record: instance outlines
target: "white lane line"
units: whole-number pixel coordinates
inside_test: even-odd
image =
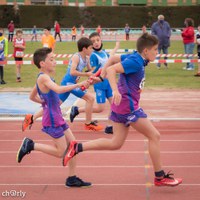
[[[86,152],[85,150],[84,154],[142,154],[146,153],[144,154],[149,154],[149,152],[147,151],[88,151]],[[199,154],[200,152],[200,151],[161,151],[162,154]],[[0,151],[0,154],[8,154],[17,153],[17,151]],[[43,153],[41,152],[35,152],[37,151],[33,152],[34,154],[37,153]]]
[[[192,117],[186,118],[178,117],[174,118],[176,117],[168,117],[164,118],[148,118],[151,120],[156,122],[159,121],[200,121],[200,117]],[[23,117],[18,117],[12,116],[10,117],[0,117],[0,121],[21,121],[25,118]],[[98,118],[95,118],[95,120],[102,121],[107,121],[108,119],[104,117],[99,117],[101,118],[96,117]],[[85,121],[85,118],[78,118],[78,117],[74,120],[77,121]],[[42,119],[38,119],[39,122]],[[69,117],[67,117],[66,120],[68,120],[67,118]]]
[[[189,132],[191,134],[193,132],[198,131],[200,134],[200,126],[199,128],[193,129],[194,128],[182,129],[159,129],[158,127],[159,132]],[[96,134],[101,133],[104,131],[100,131],[96,132],[87,130],[83,130],[79,129],[81,130],[73,130],[72,129],[73,133],[77,133],[77,131],[80,135],[81,133],[85,133],[88,132],[86,133]],[[0,132],[14,132],[16,134],[24,134],[20,132],[22,131],[21,130],[5,129],[1,129]],[[42,133],[41,129],[35,129],[31,130],[26,132],[37,132]],[[136,132],[136,130],[132,129],[131,128],[130,132]]]
[[[64,184],[56,183],[0,183],[0,186],[60,186],[64,187],[65,186]],[[142,184],[140,184],[136,183],[138,184],[130,183],[132,184],[120,183],[113,184],[103,183],[98,183],[94,184],[91,185],[95,186],[114,186],[118,187],[125,186],[145,186],[146,188],[147,184],[149,186],[154,186],[154,184],[152,183]],[[200,183],[195,184],[191,184],[189,183],[187,184],[182,184],[179,186],[200,186]]]
[[[108,166],[106,165],[101,165],[97,166],[99,165],[92,166],[94,165],[89,166],[87,165],[81,166],[81,165],[79,166],[78,164],[77,168],[152,168],[154,167],[149,165],[139,166],[140,165],[136,166],[128,166],[124,165],[126,166],[109,165]],[[48,166],[42,165],[41,166],[39,165],[35,166],[31,165],[4,165],[0,166],[0,168],[19,168],[23,169],[24,168],[65,168],[62,166],[52,166],[46,165]],[[189,166],[162,166],[165,168],[200,168],[200,165],[191,165]]]
[[[160,142],[200,142],[200,140],[178,140],[174,139],[176,140],[160,140]],[[22,142],[22,139],[18,140],[6,140],[2,139],[2,141],[0,138],[0,142]],[[127,140],[124,142],[140,142],[149,141],[145,139],[141,140],[133,140],[129,139],[131,140]],[[52,142],[52,140],[44,140],[36,139],[33,141],[38,142]],[[79,141],[84,142],[89,140],[93,140],[90,138],[86,139],[80,140],[75,140],[79,142],[81,142]]]

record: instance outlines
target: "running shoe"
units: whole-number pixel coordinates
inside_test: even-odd
[[[68,177],[66,180],[65,186],[68,187],[91,187],[92,185],[92,183],[83,181],[83,180],[78,177],[74,176],[72,177]]]
[[[78,107],[76,106],[72,106],[70,114],[70,122],[72,123],[73,122],[75,117],[79,114]]]
[[[99,131],[103,130],[103,126],[97,124],[97,121],[91,121],[91,123],[89,124],[85,124],[85,128],[86,130]]]
[[[30,130],[33,123],[33,115],[31,114],[27,114],[24,119],[23,123],[22,124],[22,131],[25,131],[27,128],[28,126]]]
[[[24,156],[28,154],[32,151],[34,147],[34,143],[31,139],[27,138],[24,138],[24,139],[18,151],[16,159],[18,163],[20,163]]]
[[[168,173],[164,175],[164,177],[160,179],[156,178],[155,177],[154,182],[155,186],[176,186],[182,183],[182,179],[180,178],[176,178],[170,177],[174,174],[170,174],[168,171]]]
[[[77,142],[75,141],[71,141],[64,153],[63,158],[63,166],[66,166],[69,160],[76,155],[76,148]]]
[[[0,83],[1,84],[6,84],[6,83],[3,79]]]
[[[200,77],[200,73],[198,73],[193,76]]]
[[[16,80],[16,82],[21,82],[21,78],[19,76]]]
[[[164,63],[165,68],[168,69],[168,63]]]
[[[111,126],[107,126],[105,129],[105,133],[108,134],[113,134],[113,127]]]

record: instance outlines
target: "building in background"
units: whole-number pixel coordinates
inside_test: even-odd
[[[130,6],[128,5],[135,6],[181,6],[200,5],[200,0],[164,0],[160,1],[156,0],[110,0],[0,0],[0,5],[48,5],[54,5],[73,6],[81,6],[79,7],[89,6]]]

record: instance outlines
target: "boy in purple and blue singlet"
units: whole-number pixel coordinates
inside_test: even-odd
[[[71,158],[82,151],[95,150],[116,150],[121,148],[127,137],[130,127],[143,134],[147,138],[149,146],[149,154],[151,158],[155,174],[154,185],[159,186],[176,186],[182,183],[182,179],[178,178],[173,178],[171,173],[166,174],[162,168],[160,150],[160,133],[153,125],[139,105],[140,95],[141,90],[144,84],[145,76],[145,67],[149,61],[154,61],[158,52],[158,40],[155,36],[145,33],[138,38],[136,46],[137,46],[137,51],[129,55],[115,55],[109,58],[102,71],[100,79],[102,80],[106,74],[113,92],[113,96],[111,108],[112,112],[110,118],[113,122],[113,136],[111,139],[107,138],[102,138],[82,143],[78,143],[75,141],[71,142],[66,151],[66,155],[70,152],[72,156],[65,156],[64,155],[63,163],[65,166]],[[120,74],[118,82],[116,76],[118,74]]]
[[[36,84],[31,92],[30,97],[31,100],[42,105],[43,111],[42,125],[43,125],[42,131],[51,137],[54,143],[54,145],[43,144],[35,142],[31,139],[25,137],[19,149],[17,156],[17,162],[20,163],[25,155],[29,154],[33,150],[42,152],[55,157],[62,158],[65,151],[67,144],[71,141],[75,139],[69,127],[66,123],[62,116],[60,105],[60,100],[58,94],[64,93],[72,90],[76,88],[80,88],[82,85],[87,88],[89,85],[87,81],[76,84],[69,85],[65,86],[58,86],[50,76],[55,73],[56,62],[51,48],[44,47],[35,51],[33,58],[34,63],[40,70],[40,72],[37,79]],[[72,161],[69,165],[69,176],[66,180],[65,186],[70,187],[82,187],[91,186],[91,183],[85,182],[79,178],[74,174],[76,165],[75,160],[72,159]]]

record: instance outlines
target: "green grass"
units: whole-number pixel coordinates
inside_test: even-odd
[[[165,88],[194,89],[200,89],[200,78],[193,76],[195,72],[193,71],[186,71],[182,70],[183,64],[179,64],[169,64],[169,69],[165,71],[164,67],[159,70],[157,69],[155,64],[150,64],[146,69],[146,79],[145,88]],[[35,66],[27,65],[23,65],[22,70],[22,83],[16,83],[15,66],[13,65],[6,65],[4,72],[4,78],[7,83],[6,85],[1,85],[1,88],[13,88],[13,89],[22,87],[23,88],[27,88],[32,87],[35,83],[38,72],[38,70]],[[76,42],[57,42],[56,49],[55,53],[62,54],[71,54],[77,52]],[[170,53],[183,53],[183,46],[182,41],[173,41],[169,50]],[[60,82],[66,71],[67,66],[63,65],[57,65],[55,77],[57,83],[61,83]],[[36,49],[41,47],[41,42],[26,42],[26,49],[25,53],[33,53]],[[131,49],[135,49],[135,42],[123,41],[120,44],[120,48],[124,49],[125,48]],[[111,49],[115,46],[115,42],[104,42],[103,48],[107,49]],[[13,48],[11,43],[9,43],[9,54],[13,52]],[[13,60],[13,58],[9,58],[9,60]],[[26,58],[23,60],[31,60]],[[197,66],[197,63],[194,64]]]

